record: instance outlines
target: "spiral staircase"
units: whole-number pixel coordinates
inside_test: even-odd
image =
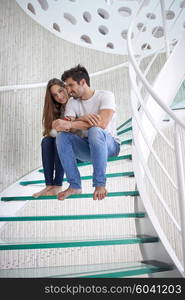
[[[92,167],[91,163],[78,163],[83,184],[83,194],[71,196],[64,201],[58,201],[55,196],[43,196],[37,199],[32,198],[32,193],[44,184],[43,172],[40,168],[25,176],[1,194],[0,241],[0,254],[1,258],[0,277],[63,277],[113,278],[146,276],[147,277],[184,277],[185,245],[185,198],[185,178],[183,154],[185,149],[184,122],[181,116],[177,115],[170,107],[185,77],[185,62],[184,58],[185,40],[185,32],[183,31],[178,43],[170,42],[150,55],[150,61],[144,71],[141,57],[135,56],[132,43],[132,34],[138,24],[137,20],[144,6],[145,1],[142,2],[129,27],[127,39],[128,43],[129,68],[131,85],[131,102],[133,114],[131,118],[119,126],[117,130],[121,140],[121,150],[118,157],[108,158],[107,179],[108,196],[102,201],[93,201],[91,182]],[[165,55],[167,53],[166,61],[152,82],[148,79],[151,68],[159,54]],[[166,114],[171,118],[169,124],[164,121]],[[65,179],[64,188],[67,183]],[[148,47],[146,42],[146,52]]]
[[[19,201],[25,203],[18,214],[12,216],[0,217],[0,222],[6,222],[1,233],[1,238],[0,251],[4,252],[6,267],[13,265],[12,257],[19,264],[19,268],[11,268],[1,269],[0,276],[5,277],[96,277],[112,277],[137,276],[143,274],[149,274],[154,272],[171,271],[174,266],[157,261],[144,261],[140,260],[133,262],[124,262],[124,250],[121,249],[127,245],[132,249],[132,245],[146,243],[152,245],[160,242],[157,235],[137,234],[134,223],[140,220],[147,218],[145,210],[137,210],[137,197],[139,193],[135,186],[135,182],[134,173],[132,169],[132,156],[131,154],[132,132],[131,119],[118,127],[118,133],[122,140],[122,149],[119,156],[108,159],[107,177],[109,192],[105,201],[92,201],[92,193],[89,194],[92,168],[90,163],[79,163],[80,170],[84,187],[82,195],[74,195],[63,201],[58,201],[55,196],[43,196],[37,199],[25,195],[28,186],[33,185],[44,184],[44,180],[40,179],[42,175],[42,169],[36,170],[24,178],[11,188],[14,192],[17,188],[17,196],[5,196],[0,199],[4,204],[4,210],[9,211],[9,206]],[[64,255],[69,261],[68,255],[73,255],[72,261],[79,261],[80,263],[73,265],[64,265],[64,261],[60,266],[53,266],[53,258],[55,261],[65,260]],[[37,260],[35,268],[28,268],[31,258]],[[124,222],[129,222],[130,232],[124,232]],[[27,262],[21,261],[21,251],[25,252]],[[137,252],[140,259],[139,250],[134,247],[132,251]],[[92,247],[96,249],[97,255],[93,255]],[[101,258],[102,262],[97,264],[97,257]],[[34,209],[35,211],[34,216],[28,213]],[[27,268],[20,268],[21,263],[24,267],[27,263]],[[28,180],[36,177],[40,178],[36,180]],[[73,215],[73,211],[79,212]],[[116,192],[114,190],[116,184]],[[16,187],[18,184],[20,188]]]

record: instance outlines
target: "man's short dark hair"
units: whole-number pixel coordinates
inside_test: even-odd
[[[88,73],[86,69],[86,68],[79,64],[75,67],[65,71],[62,75],[61,78],[63,82],[64,80],[64,82],[69,78],[71,78],[79,84],[82,79],[85,79],[86,82],[89,87],[90,87],[90,78]]]

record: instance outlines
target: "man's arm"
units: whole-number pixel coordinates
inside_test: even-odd
[[[96,117],[96,119],[97,121],[94,120],[92,125],[92,121],[88,122],[87,119],[88,118],[84,116],[84,118],[75,119],[74,117],[70,117],[70,121],[68,120],[64,120],[58,119],[53,121],[52,124],[52,128],[56,129],[58,131],[69,131],[81,129],[79,130],[85,130],[89,129],[89,128],[94,126],[98,126],[99,122],[99,116]]]
[[[73,127],[74,125],[76,130],[77,129],[83,129],[77,127],[83,125],[86,127],[85,129],[89,128],[93,126],[102,127],[100,128],[104,129],[106,128],[108,124],[111,120],[115,111],[111,109],[103,109],[97,114],[91,114],[85,115],[76,119],[75,120],[72,125]],[[88,122],[89,126],[84,124],[79,122],[80,121]]]
[[[111,120],[115,112],[113,109],[102,109],[101,111],[100,109],[99,115],[101,120],[98,127],[102,127],[100,128],[105,129]]]
[[[71,121],[67,121],[59,119],[55,120],[53,123],[52,127],[58,131],[69,131],[73,129],[77,129],[86,130],[94,126],[99,127],[103,129],[105,129],[112,118],[113,114],[114,114],[114,110],[110,109],[103,109],[97,114],[91,114],[85,115],[76,119],[73,117],[69,118],[71,119]]]
[[[74,121],[76,122],[76,126],[81,126],[81,125],[86,127],[87,125],[89,129],[91,127],[94,126],[99,126],[101,119],[101,118],[98,114],[92,113],[76,118]],[[88,123],[88,125],[86,124],[84,123]],[[78,122],[81,121],[80,123]]]

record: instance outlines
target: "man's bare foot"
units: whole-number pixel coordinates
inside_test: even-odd
[[[79,189],[68,188],[62,192],[58,193],[58,200],[63,200],[69,196],[75,194],[80,194],[83,192],[81,191],[83,190]]]
[[[51,186],[47,186],[39,192],[33,194],[32,197],[37,198],[41,196],[43,196],[47,195],[48,191],[53,187]]]
[[[51,195],[49,196],[53,195],[56,195],[60,192],[62,191],[62,187],[60,186],[52,186],[50,190],[49,188],[49,192],[48,190],[47,195]]]
[[[100,200],[104,199],[106,197],[107,193],[107,191],[105,187],[103,186],[98,186],[100,187],[96,187],[93,195],[93,200],[98,200],[96,199]]]

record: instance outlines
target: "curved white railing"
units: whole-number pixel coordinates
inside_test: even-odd
[[[182,37],[178,42],[171,55],[167,36],[170,40],[170,32],[167,33],[164,2],[165,1],[161,0],[161,12],[165,34],[164,39],[167,60],[152,84],[147,80],[146,76],[153,66],[158,55],[154,55],[144,72],[140,66],[134,55],[133,46],[131,40],[132,33],[138,17],[143,8],[144,0],[141,5],[129,28],[127,40],[130,66],[129,70],[131,85],[131,99],[133,115],[133,163],[137,186],[144,205],[148,215],[158,234],[160,239],[174,264],[183,277],[185,277],[184,265],[185,261],[185,172],[183,168],[183,147],[181,141],[183,133],[185,129],[185,122],[180,118],[170,109],[170,105],[185,77],[185,62],[184,58],[185,48],[185,32],[182,33]],[[163,124],[163,118],[167,113],[173,121],[167,128],[170,139],[166,136]],[[143,100],[142,87],[147,92]],[[173,163],[173,168],[169,165]],[[174,30],[171,26],[170,30]],[[140,108],[138,110],[138,103]]]
[[[48,82],[44,82],[40,83],[25,84],[19,85],[14,85],[0,86],[0,92],[9,91],[14,90],[12,91],[16,91],[22,89],[29,89],[33,88],[46,87],[47,83]],[[90,76],[91,78],[94,77],[108,73],[112,71],[113,71],[117,70],[126,66],[128,66],[128,61],[127,61],[125,62],[124,62],[115,66],[113,66],[109,68],[99,71],[95,72],[96,73],[91,73]]]

